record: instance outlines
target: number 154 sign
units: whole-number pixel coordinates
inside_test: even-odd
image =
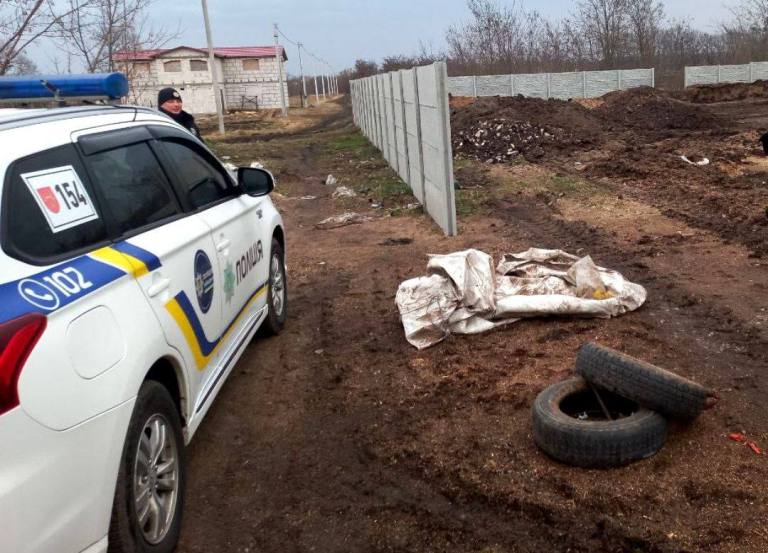
[[[98,218],[96,211],[86,189],[72,166],[66,166],[46,170],[22,174],[22,178],[31,192],[44,215],[53,233],[68,229]]]

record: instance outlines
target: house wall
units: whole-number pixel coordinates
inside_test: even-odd
[[[128,62],[124,68],[131,84],[128,103],[156,107],[158,90],[170,86],[176,88],[182,96],[185,111],[195,114],[215,113],[216,109],[212,89],[211,71],[191,71],[190,60],[207,60],[207,56],[193,50],[181,49],[149,61],[149,72],[139,71],[142,62]],[[243,58],[215,58],[215,65],[220,82],[223,86],[223,97],[225,109],[281,108],[278,79],[278,66],[276,58],[260,58],[258,70],[244,70],[243,65]],[[179,60],[181,64],[181,72],[164,72],[164,62]],[[283,86],[287,101],[288,96],[287,83],[285,80]]]

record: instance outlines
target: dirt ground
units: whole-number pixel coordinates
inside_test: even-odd
[[[300,112],[293,124],[257,116],[224,137],[212,134],[212,122],[202,128],[219,154],[240,165],[257,160],[275,171],[279,183],[274,198],[286,221],[290,318],[282,335],[252,342],[189,448],[190,476],[180,552],[594,552],[759,552],[768,548],[768,458],[727,439],[728,432],[740,431],[768,448],[768,348],[767,165],[756,144],[757,132],[732,114],[755,113],[755,98],[696,106],[675,98],[637,97],[563,106],[489,102],[454,104],[453,138],[479,120],[499,117],[562,130],[563,141],[540,141],[536,155],[494,163],[455,149],[460,235],[451,239],[410,205],[415,200],[351,123],[348,104],[342,99]],[[648,301],[640,310],[612,320],[546,319],[524,321],[480,336],[453,337],[420,353],[406,342],[393,299],[400,281],[424,274],[428,253],[447,253],[472,246],[498,256],[533,246],[559,248],[586,255],[648,288]],[[616,470],[590,470],[571,468],[547,458],[532,442],[530,409],[535,396],[550,383],[569,377],[578,346],[592,340],[676,371],[718,391],[720,403],[691,424],[672,423],[666,447],[650,459]],[[352,210],[372,217],[369,222],[328,230],[314,227],[322,218]],[[329,173],[360,194],[355,198],[331,198],[333,188],[321,183]],[[709,166],[689,165],[681,155],[709,157]],[[637,111],[606,120],[622,103]],[[677,124],[648,123],[653,113]],[[676,109],[693,110],[692,119],[680,118]]]

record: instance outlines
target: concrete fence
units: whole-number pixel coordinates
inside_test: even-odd
[[[350,83],[354,122],[383,155],[402,180],[408,184],[426,212],[437,222],[446,235],[455,235],[457,230],[447,83],[447,71],[445,62],[437,62],[431,65],[392,72],[355,80]]]
[[[749,83],[758,80],[763,80],[768,79],[768,62],[753,62],[748,64],[738,65],[691,66],[684,69],[684,77],[685,86],[712,84],[725,83]]]
[[[451,94],[457,96],[514,96],[519,94],[528,97],[568,99],[573,98],[589,98],[601,96],[609,92],[643,86],[653,87],[655,83],[654,68],[646,69],[552,73],[517,74],[449,77],[448,82],[448,89]]]

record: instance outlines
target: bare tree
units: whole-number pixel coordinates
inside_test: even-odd
[[[68,54],[81,62],[87,72],[110,71],[115,70],[115,54],[120,51],[132,52],[143,49],[159,48],[177,36],[179,31],[171,31],[164,27],[153,27],[147,23],[146,12],[156,0],[67,0],[70,7],[68,16],[60,20],[57,26],[61,37],[61,44]]]
[[[534,12],[526,12],[518,1],[514,0],[508,5],[503,6],[493,0],[468,0],[467,4],[471,14],[471,21],[461,26],[451,26],[446,33],[446,41],[448,45],[448,54],[454,65],[472,73],[487,72],[507,72],[527,69],[535,65],[538,57],[541,35],[541,18]]]
[[[61,6],[52,0],[0,0],[0,75],[4,75],[10,72],[17,71],[20,66],[25,70],[32,69],[24,52],[29,46],[43,37],[52,35],[61,19],[69,14],[69,9]]]
[[[595,51],[604,67],[609,68],[614,68],[626,50],[627,28],[628,21],[627,14],[627,8],[628,0],[581,0],[577,5],[577,17],[579,24],[587,39],[592,42]]]
[[[627,15],[630,39],[634,55],[642,65],[651,65],[655,59],[658,37],[664,16],[664,7],[658,0],[627,0]]]

